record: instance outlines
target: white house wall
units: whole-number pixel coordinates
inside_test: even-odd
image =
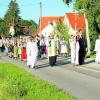
[[[72,29],[74,28],[72,28],[66,15],[65,14],[64,22],[67,26],[69,30],[69,34],[73,35],[74,33],[75,35],[75,30]]]
[[[41,35],[45,36],[43,37],[48,37],[52,32],[53,34],[54,28],[51,24],[49,24],[41,31]],[[40,36],[40,33],[39,34]]]

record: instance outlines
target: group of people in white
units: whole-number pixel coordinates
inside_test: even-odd
[[[63,37],[60,41],[60,39],[58,35],[51,34],[46,40],[43,36],[39,37],[29,37],[26,39],[12,37],[10,38],[1,38],[0,41],[0,48],[1,52],[6,52],[6,54],[10,57],[15,59],[19,58],[22,61],[27,61],[27,66],[31,67],[29,68],[34,68],[36,67],[36,63],[37,59],[38,59],[42,58],[47,57],[49,62],[50,66],[55,66],[57,63],[57,56],[60,55],[64,57],[68,57],[66,55],[69,53],[67,49],[68,43]],[[74,66],[79,65],[85,64],[84,63],[85,58],[87,45],[86,40],[82,33],[82,32],[81,28],[76,34],[71,36],[70,43],[71,64]],[[95,44],[96,58],[96,62],[99,63],[100,63],[100,36],[99,34]]]
[[[54,67],[57,56],[58,55],[66,56],[68,52],[67,49],[67,42],[63,37],[60,41],[59,35],[58,37],[57,35],[55,39],[54,33],[47,38],[42,37],[44,36],[38,36],[34,38],[32,37],[17,37],[1,38],[0,41],[0,50],[1,52],[5,52],[10,58],[18,59],[18,58],[22,61],[27,61],[27,66],[30,66],[28,67],[33,68],[35,65],[36,60],[42,58],[48,57],[49,58],[49,62],[52,67],[53,65]],[[54,58],[54,62],[53,60]]]

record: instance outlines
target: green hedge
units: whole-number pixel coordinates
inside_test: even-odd
[[[96,57],[96,52],[94,51],[92,51],[91,54],[86,54],[86,58],[91,58],[95,59]]]

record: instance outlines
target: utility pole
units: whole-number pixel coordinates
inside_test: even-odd
[[[41,22],[42,18],[42,2],[39,3],[40,7],[40,35],[41,33],[42,28],[41,30],[42,27],[42,20]]]
[[[75,32],[76,30],[76,23],[77,25],[76,20],[76,11],[75,14]]]

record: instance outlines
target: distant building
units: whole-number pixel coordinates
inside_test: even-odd
[[[52,16],[50,17],[42,17],[41,20],[39,27],[36,32],[35,35],[42,35],[48,37],[50,34],[51,33],[53,32],[55,24],[57,23],[55,22],[62,20],[63,22],[64,18],[63,16],[58,17],[54,17]]]
[[[48,37],[54,30],[55,25],[56,27],[56,22],[59,21],[63,21],[65,24],[69,29],[69,33],[71,34],[75,34],[76,30],[81,29],[84,31],[86,31],[86,26],[85,17],[83,15],[76,13],[67,13],[63,16],[56,16],[42,17],[39,25],[39,28],[36,30],[35,35],[42,35],[46,37]]]
[[[83,29],[81,30],[85,31],[86,27],[85,17],[81,14],[75,13],[66,13],[64,18],[64,22],[67,26],[69,29],[69,33],[71,34],[75,34],[76,31],[80,29]]]

